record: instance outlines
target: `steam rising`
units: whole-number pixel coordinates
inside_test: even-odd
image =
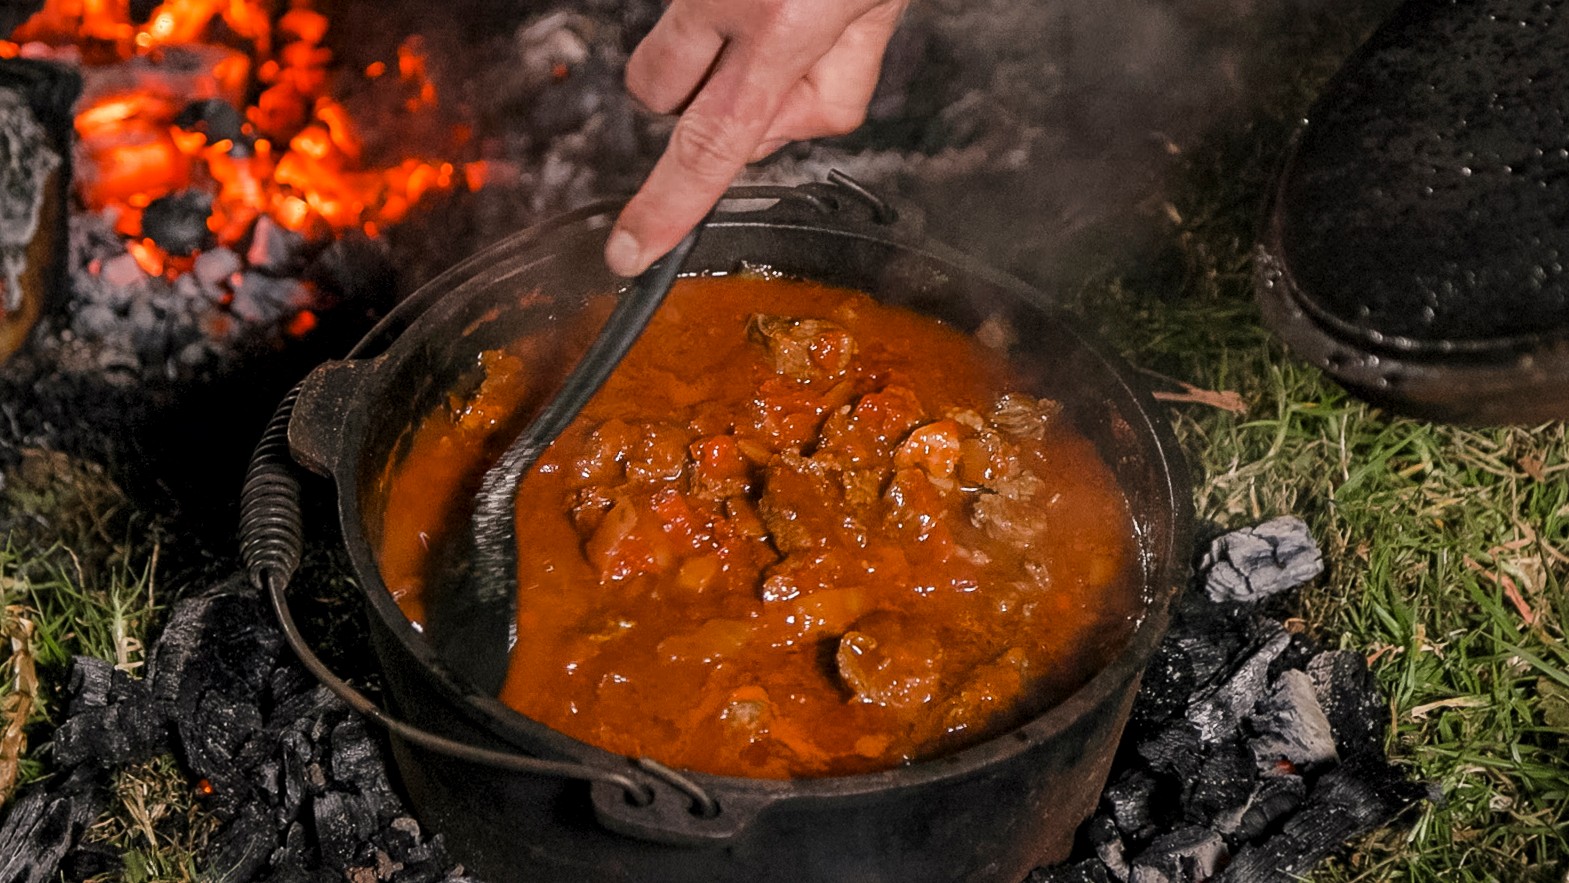
[[[741,183],[818,181],[836,167],[880,191],[908,199],[929,234],[1036,282],[1063,285],[1139,256],[1161,224],[1172,224],[1182,209],[1166,205],[1168,181],[1190,150],[1209,134],[1240,125],[1281,77],[1297,75],[1285,47],[1303,48],[1303,33],[1335,33],[1345,53],[1392,0],[1125,0],[916,0],[885,61],[883,79],[863,130],[842,139],[792,147],[748,170]],[[631,192],[661,150],[670,122],[637,108],[620,86],[626,55],[659,14],[660,3],[581,0],[539,6],[458,0],[460,8],[432,17],[429,4],[409,2],[349,20],[375,22],[347,40],[344,51],[374,49],[379,34],[423,33],[441,93],[461,96],[476,120],[480,158],[507,172],[457,209],[445,228],[469,248],[591,199]],[[1342,18],[1363,24],[1336,29]]]

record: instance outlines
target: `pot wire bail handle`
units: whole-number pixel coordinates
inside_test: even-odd
[[[241,554],[252,585],[269,596],[284,637],[307,670],[348,706],[412,744],[459,759],[515,772],[587,780],[614,786],[625,792],[628,802],[635,807],[649,806],[656,798],[653,787],[626,774],[573,762],[549,760],[474,746],[431,733],[395,718],[333,672],[311,649],[293,619],[285,591],[302,558],[304,541],[300,481],[288,449],[287,426],[301,386],[297,386],[281,401],[252,457],[241,496]],[[672,773],[668,780],[673,787],[690,795],[685,779]],[[666,778],[657,766],[642,768],[652,775]],[[694,801],[694,812],[706,807]]]

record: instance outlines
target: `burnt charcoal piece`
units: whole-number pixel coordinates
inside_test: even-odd
[[[242,809],[240,813],[212,837],[208,845],[209,871],[220,883],[243,883],[254,879],[265,868],[277,846],[279,837],[276,824],[260,803],[252,803]]]
[[[15,29],[44,7],[44,0],[0,0],[0,38],[6,37]]]
[[[213,199],[210,194],[195,190],[187,190],[154,199],[144,210],[142,220],[142,233],[171,255],[186,256],[214,244],[213,235],[206,222],[212,210]]]
[[[1154,798],[1158,783],[1154,778],[1138,769],[1128,771],[1103,790],[1102,805],[1109,813],[1123,835],[1136,835],[1154,822],[1151,803]]]
[[[195,777],[208,779],[214,789],[214,806],[222,811],[234,811],[246,802],[255,788],[251,772],[241,755],[247,743],[264,729],[261,711],[273,667],[277,664],[283,642],[269,613],[241,576],[235,578],[176,608],[149,660],[152,697],[176,729],[186,764]]]
[[[1096,816],[1087,823],[1084,830],[1085,839],[1093,848],[1099,860],[1111,875],[1119,879],[1126,879],[1129,869],[1126,857],[1127,848],[1113,821],[1107,816]]]
[[[1225,845],[1219,835],[1203,827],[1191,826],[1173,831],[1154,840],[1147,849],[1135,859],[1128,877],[1129,883],[1197,883],[1213,878],[1216,871],[1229,855]]]
[[[1257,735],[1251,746],[1261,769],[1270,769],[1283,759],[1299,770],[1311,771],[1338,760],[1334,735],[1329,721],[1318,703],[1310,676],[1301,670],[1287,670],[1278,678],[1270,695],[1261,700],[1248,720],[1250,727]]]
[[[330,774],[335,784],[358,793],[378,820],[392,818],[402,811],[401,804],[392,790],[386,774],[385,764],[376,744],[372,741],[362,718],[350,715],[333,729],[331,737]]]
[[[1328,772],[1316,782],[1299,812],[1285,823],[1280,833],[1258,845],[1241,849],[1224,872],[1215,879],[1220,883],[1283,883],[1294,880],[1345,843],[1393,821],[1404,809],[1431,795],[1425,786],[1407,781],[1400,772],[1381,759],[1355,758]]]
[[[1194,778],[1184,781],[1183,813],[1189,822],[1225,831],[1234,829],[1239,822],[1255,789],[1258,775],[1253,752],[1238,737],[1214,747],[1203,762]]]
[[[66,880],[123,879],[124,862],[118,849],[110,845],[101,843],[82,843],[73,848],[60,862],[59,876]]]
[[[1291,637],[1277,622],[1261,623],[1261,644],[1240,664],[1223,684],[1191,705],[1186,714],[1187,719],[1198,728],[1202,738],[1207,741],[1219,740],[1238,730],[1242,721],[1268,690],[1268,673],[1273,662],[1288,646]]]
[[[305,239],[300,234],[280,226],[268,216],[264,215],[257,221],[252,230],[250,244],[246,251],[246,260],[253,270],[272,275],[290,275],[302,270],[304,265]]]
[[[53,883],[56,869],[84,830],[108,805],[109,795],[98,771],[79,766],[64,782],[48,786],[41,784],[22,794],[9,808],[0,829],[0,883]]]
[[[347,868],[356,856],[356,850],[377,828],[374,812],[366,799],[340,791],[330,791],[317,798],[312,809],[316,832],[323,860],[332,867]]]
[[[349,302],[389,303],[396,289],[396,275],[386,241],[370,239],[361,234],[349,233],[323,249],[305,273],[306,279],[317,284],[323,291]]]
[[[1305,666],[1318,702],[1330,724],[1339,754],[1344,758],[1368,755],[1382,757],[1384,735],[1387,725],[1388,715],[1365,659],[1352,651],[1331,650],[1318,654]]]
[[[1230,831],[1221,830],[1236,842],[1248,842],[1266,833],[1275,822],[1290,813],[1295,812],[1306,796],[1306,784],[1301,776],[1288,773],[1267,775],[1261,777],[1235,829]]]
[[[1179,781],[1186,781],[1196,775],[1203,761],[1205,749],[1203,736],[1196,726],[1186,721],[1174,722],[1152,737],[1138,744],[1137,752],[1152,770],[1174,777]]]
[[[145,681],[132,679],[103,660],[80,656],[73,659],[69,687],[72,695],[68,718],[56,731],[53,741],[54,760],[65,767],[73,767],[90,759],[104,766],[143,761],[167,749],[167,723],[160,710],[149,699],[149,688]]]
[[[1323,569],[1322,556],[1305,523],[1294,516],[1285,516],[1225,534],[1214,540],[1200,566],[1208,596],[1215,601],[1255,601],[1301,585],[1319,575]]]

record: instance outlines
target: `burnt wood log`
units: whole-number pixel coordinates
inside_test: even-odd
[[[82,87],[79,76],[67,67],[29,59],[0,59],[0,363],[19,348],[64,283],[69,199],[71,108]]]

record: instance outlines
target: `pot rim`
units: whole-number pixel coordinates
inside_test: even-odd
[[[721,794],[770,798],[836,798],[924,786],[936,782],[971,777],[1067,730],[1091,710],[1115,697],[1129,679],[1140,677],[1165,632],[1173,599],[1187,578],[1192,515],[1185,460],[1168,425],[1132,369],[1086,334],[1075,319],[1030,285],[931,240],[913,241],[883,224],[755,217],[764,213],[716,214],[708,225],[714,229],[760,226],[805,229],[876,242],[951,268],[956,274],[993,283],[1056,320],[1124,389],[1137,410],[1122,414],[1160,466],[1159,503],[1172,514],[1166,548],[1150,548],[1151,538],[1141,539],[1143,610],[1119,654],[1065,698],[1015,726],[962,749],[884,770],[844,775],[781,779],[728,776],[683,769],[678,772]],[[359,490],[352,457],[339,457],[328,469],[338,492],[339,522],[366,599],[389,634],[431,674],[473,725],[524,752],[536,751],[541,740],[550,751],[600,768],[623,769],[636,759],[602,749],[542,724],[469,685],[448,669],[398,606],[384,582],[359,520]],[[361,360],[364,375],[356,393],[414,340],[408,333],[432,305],[504,260],[523,261],[551,234],[580,223],[590,225],[620,210],[624,200],[594,202],[503,238],[430,280],[387,315],[349,353],[346,360]],[[365,435],[369,421],[356,409],[343,421],[341,447],[351,451]],[[732,198],[773,198],[743,194]]]

